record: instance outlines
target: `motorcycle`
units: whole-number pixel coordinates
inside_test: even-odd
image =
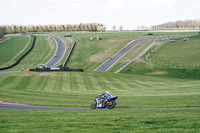
[[[116,105],[117,103],[115,101],[118,97],[119,96],[116,96],[112,97],[108,99],[109,98],[104,98],[96,97],[94,101],[91,105],[91,109],[102,108],[113,109]]]

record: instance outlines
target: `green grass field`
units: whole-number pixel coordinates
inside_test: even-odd
[[[95,97],[99,94],[108,90],[114,95],[118,96],[116,109],[112,110],[76,110],[68,111],[24,110],[14,110],[0,109],[0,132],[95,132],[167,132],[199,132],[200,120],[199,109],[189,110],[180,110],[176,109],[162,110],[144,110],[120,109],[121,108],[158,108],[181,107],[200,107],[200,84],[198,76],[199,69],[177,69],[151,62],[146,61],[147,53],[140,59],[129,66],[121,73],[115,74],[114,72],[143,49],[152,42],[144,42],[134,48],[117,63],[106,73],[92,71],[125,45],[132,40],[139,38],[150,37],[142,32],[116,32],[114,33],[74,33],[72,39],[77,41],[77,45],[68,65],[71,68],[84,68],[86,71],[82,73],[74,72],[54,72],[50,73],[46,72],[23,72],[0,74],[0,101],[4,101],[32,105],[70,107],[84,107],[89,108]],[[46,63],[53,55],[56,49],[55,45],[50,46],[46,37],[42,36],[37,36],[36,45],[32,52],[19,63],[21,64],[9,70],[21,70],[22,67],[27,68],[35,68],[39,64]],[[160,46],[155,54],[150,55],[149,58],[156,59],[165,60],[164,51],[166,55],[170,49],[178,48],[180,53],[186,51],[191,51],[187,55],[191,57],[193,62],[198,62],[198,51],[199,47],[198,42],[200,39],[197,37],[191,37],[183,46],[179,40],[175,43],[171,43],[157,44],[154,48]],[[195,32],[154,32],[154,36],[182,35],[187,34],[192,34]],[[90,41],[89,37],[98,35],[103,39],[99,41]],[[170,52],[169,56],[175,56],[173,62],[179,61],[177,52]],[[181,60],[183,63],[189,59],[189,57]],[[54,34],[58,36],[64,36],[64,34]],[[189,45],[193,45],[193,47],[186,47]],[[70,43],[67,47],[71,47]]]
[[[8,70],[4,70],[6,71],[21,70],[21,68],[25,68],[26,71],[29,68],[34,68],[38,67],[38,64],[44,64],[48,62],[52,57],[54,54],[56,49],[56,45],[54,44],[52,43],[54,42],[49,43],[48,38],[45,36],[36,36],[37,40],[36,38],[36,43],[34,48],[17,66],[12,68]],[[32,40],[31,43],[32,45]]]
[[[8,40],[0,44],[0,58],[1,56],[0,63],[0,68],[5,67],[14,63],[22,56],[24,52],[26,52],[30,47],[32,43],[29,43],[29,46],[24,50],[25,51],[16,57],[17,54],[27,45],[29,38],[28,36],[12,35],[10,40]],[[32,38],[31,39],[32,41]]]
[[[182,38],[178,39],[174,39],[177,41],[175,42],[168,42],[166,43],[156,51],[156,53],[149,56],[149,59],[151,59],[153,63],[153,61],[158,62],[158,61],[161,63],[171,65],[172,67],[183,68],[200,68],[200,61],[199,59],[200,51],[197,50],[195,50],[200,48],[200,42],[199,44],[200,36],[199,34],[198,36],[190,37],[189,36],[189,40],[185,41],[181,41]]]
[[[200,51],[196,50],[200,48],[199,42],[200,40],[200,35],[197,36],[191,37],[190,36],[188,41],[184,42],[181,41],[182,38],[176,39],[175,38],[176,42],[169,42],[163,41],[165,42],[159,42],[153,47],[141,58],[130,65],[122,71],[122,73],[142,75],[146,75],[177,78],[198,79],[200,79],[200,71],[199,66],[200,68],[199,52]],[[155,53],[150,55],[149,51],[155,51]],[[154,49],[157,48],[157,50]]]
[[[110,110],[86,110],[58,111],[36,110],[7,110],[1,109],[0,112],[1,119],[0,120],[0,132],[18,132],[23,133],[27,132],[31,133],[36,132],[42,133],[43,132],[75,132],[82,133],[95,132],[99,133],[103,132],[118,133],[156,133],[154,132],[163,133],[198,133],[200,129],[200,119],[199,110],[132,110],[126,109],[116,110],[118,109]]]

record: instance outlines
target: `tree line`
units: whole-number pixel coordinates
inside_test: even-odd
[[[0,39],[3,38],[6,33],[6,29],[5,28],[0,26]]]
[[[196,19],[193,19],[189,20],[179,21],[164,23],[164,24],[152,26],[152,29],[165,29],[169,28],[174,29],[190,29],[188,28],[200,29],[200,20]]]
[[[89,31],[93,32],[97,31],[102,32],[106,30],[106,29],[103,25],[103,24],[94,23],[88,24],[84,24],[80,23],[82,24],[74,24],[56,25],[25,25],[27,26],[21,25],[5,25],[1,26],[5,31],[8,34],[24,33],[29,32],[57,32],[74,31]]]

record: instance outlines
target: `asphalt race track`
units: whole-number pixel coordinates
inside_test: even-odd
[[[102,64],[97,68],[94,70],[97,71],[106,72],[113,64],[114,66],[114,62],[115,63],[132,48],[143,41],[147,40],[151,40],[153,38],[146,38],[144,39],[138,39],[133,41],[129,43],[115,54]]]
[[[20,104],[6,103],[0,103],[0,109],[28,109],[43,110],[76,110],[89,109],[91,108],[83,108],[67,107],[55,107],[39,106],[24,105]],[[165,109],[163,110],[170,109],[180,109],[178,110],[187,109],[200,109],[200,107],[181,107],[175,108],[176,107],[172,108],[114,108],[117,109],[125,109],[140,110],[161,110]]]
[[[86,109],[90,109],[88,108],[81,108],[67,107],[54,107],[40,106],[36,106],[26,105],[20,104],[6,103],[0,103],[0,109],[29,109],[44,110],[73,110]]]
[[[53,66],[62,59],[63,56],[66,50],[66,47],[64,41],[60,38],[55,36],[49,35],[45,35],[51,37],[52,38],[56,41],[57,49],[53,57],[45,64],[47,68],[49,68]]]
[[[0,41],[0,43],[1,43],[10,39],[11,39],[11,37],[7,37],[7,39]]]

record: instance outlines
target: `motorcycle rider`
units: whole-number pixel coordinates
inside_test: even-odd
[[[97,96],[100,98],[103,98],[105,100],[110,99],[112,96],[110,92],[108,91],[105,92],[107,93],[103,93]]]

